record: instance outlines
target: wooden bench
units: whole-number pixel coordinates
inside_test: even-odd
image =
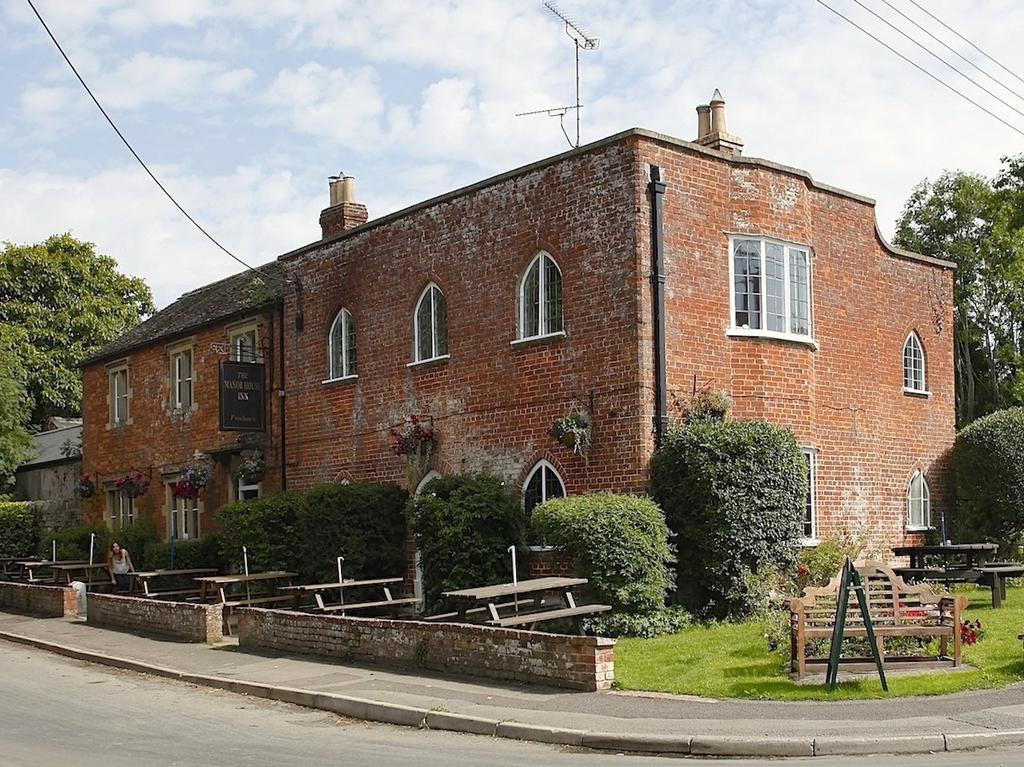
[[[277,603],[286,601],[290,602],[293,601],[293,597],[289,595],[276,595],[272,596],[268,596],[249,598],[238,598],[229,600],[222,603],[225,608],[242,607],[246,607],[261,604]]]
[[[347,611],[366,609],[403,606],[417,603],[419,600],[415,597],[402,598],[369,602],[346,604],[339,604],[325,605],[318,608],[320,612],[327,613],[341,612],[343,614]]]
[[[889,567],[879,562],[868,562],[856,567],[863,581],[868,600],[869,612],[880,653],[884,660],[884,641],[886,637],[939,637],[940,653],[938,658],[907,658],[906,662],[924,662],[961,665],[961,613],[968,603],[966,597],[937,595],[927,585],[909,585]],[[808,587],[802,596],[789,600],[791,639],[791,670],[799,680],[806,676],[808,664],[825,666],[828,658],[807,658],[807,640],[831,639],[833,633],[839,583],[838,574],[826,587]],[[851,590],[843,638],[866,637],[866,629],[861,618],[855,592]],[[950,638],[953,645],[952,657],[948,655]]]
[[[539,599],[528,598],[511,601],[494,604],[496,610],[533,606],[539,604]],[[459,613],[455,611],[421,617],[420,620],[431,622],[444,622],[448,621],[457,622],[459,619]],[[489,606],[481,606],[483,607],[470,608],[465,611],[466,616],[482,615],[489,612]]]
[[[526,613],[487,621],[487,624],[502,627],[529,626],[530,630],[534,630],[539,623],[572,617],[577,623],[577,631],[579,631],[579,620],[583,617],[608,611],[612,609],[610,605],[589,604],[562,608],[547,611]]]

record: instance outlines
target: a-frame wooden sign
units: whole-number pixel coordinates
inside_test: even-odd
[[[868,609],[868,596],[859,573],[854,566],[851,560],[847,557],[841,576],[838,592],[837,610],[835,618],[829,661],[826,676],[826,683],[830,691],[837,688],[843,636],[851,587],[856,595],[867,638],[878,672],[883,690],[888,692],[888,688],[882,660],[876,640],[873,626]]]

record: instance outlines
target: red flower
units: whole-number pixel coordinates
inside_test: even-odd
[[[803,566],[799,566],[797,571],[799,576],[804,576],[808,575],[810,571],[807,567]]]

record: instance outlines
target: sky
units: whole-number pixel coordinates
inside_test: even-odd
[[[574,103],[574,47],[562,24],[537,0],[35,0],[42,16],[122,131],[181,204],[233,253],[255,265],[319,238],[318,214],[328,203],[328,176],[341,172],[357,177],[358,196],[373,218],[569,148],[555,118],[515,113]],[[689,140],[696,138],[696,108],[720,89],[726,101],[729,130],[745,141],[744,153],[805,169],[817,180],[876,199],[879,225],[887,237],[913,186],[950,168],[994,175],[1003,156],[1024,153],[1024,137],[913,68],[813,0],[558,0],[558,5],[601,44],[581,54],[582,143],[638,126]],[[160,308],[188,290],[241,268],[188,223],[136,164],[79,85],[24,0],[0,0],[0,241],[28,244],[67,230],[116,259],[123,271],[146,279]],[[1024,4],[1016,0],[918,0],[929,10],[1014,72],[1024,74]],[[829,4],[1023,131],[1024,101],[975,71],[973,77],[1014,107],[1002,105],[893,31],[853,0],[828,0]],[[1023,85],[904,0],[887,0],[1023,95]],[[860,1],[937,47],[880,0]]]

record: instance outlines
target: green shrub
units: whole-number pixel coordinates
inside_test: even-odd
[[[583,627],[587,633],[609,637],[628,637],[649,638],[678,632],[692,623],[692,616],[681,606],[670,606],[642,614],[620,613],[611,613],[585,619]]]
[[[54,534],[57,546],[57,560],[68,560],[87,561],[89,558],[91,534],[95,534],[95,540],[93,546],[93,561],[97,563],[105,562],[108,554],[110,543],[113,539],[110,530],[103,524],[94,524],[63,529]],[[43,541],[41,545],[46,555],[50,555],[51,547],[49,542]]]
[[[170,542],[159,542],[147,548],[147,568],[158,569],[179,569],[212,568],[224,573],[226,569],[221,552],[221,539],[218,533],[204,535],[200,540],[175,541],[173,547],[173,563],[171,554],[172,546]]]
[[[511,581],[511,560],[507,550],[510,545],[522,546],[524,541],[525,517],[518,493],[495,477],[483,474],[460,474],[433,479],[410,503],[411,524],[421,556],[424,596],[429,610],[440,604],[442,591]]]
[[[838,575],[847,558],[855,560],[860,552],[860,546],[852,541],[827,538],[815,546],[803,548],[797,556],[795,574],[791,590],[791,596],[799,596],[807,586],[819,587],[826,586],[830,580]]]
[[[125,525],[109,532],[109,541],[116,541],[124,548],[128,550],[135,568],[141,570],[148,570],[158,566],[154,562],[155,548],[160,544],[161,538],[150,516],[140,516],[130,525]],[[107,547],[104,551],[104,559],[109,549],[109,542]]]
[[[220,539],[220,555],[228,569],[241,573],[243,567],[243,546],[247,551],[250,571],[295,570],[299,563],[299,546],[298,531],[299,517],[306,503],[306,494],[298,491],[280,491],[257,499],[243,500],[222,507],[215,515],[221,526]]]
[[[0,557],[33,556],[39,551],[40,517],[38,510],[34,504],[22,502],[0,501]]]
[[[792,564],[801,538],[807,485],[805,459],[791,431],[761,422],[726,421],[698,423],[671,431],[652,461],[652,496],[665,512],[668,527],[676,534],[678,599],[691,611],[715,617],[744,617],[755,610],[759,596],[748,591],[752,576],[765,568],[786,569]]]
[[[589,585],[599,601],[610,604],[617,613],[643,614],[664,608],[666,591],[674,585],[670,565],[676,561],[668,541],[669,533],[662,511],[649,498],[602,493],[570,497],[549,501],[534,509],[530,527],[538,538],[568,554],[577,573],[589,579]]]
[[[1024,408],[1018,407],[997,412],[976,420],[958,433],[954,453],[957,494],[957,511],[955,524],[959,539],[976,541],[980,538],[1002,544],[1004,554],[1013,553],[1024,534]]]
[[[300,562],[298,568],[301,577],[312,582],[333,581],[337,576],[337,556],[344,556],[343,572],[346,578],[374,578],[405,575],[404,541],[406,532],[405,509],[408,499],[406,491],[395,485],[362,482],[349,484],[322,484],[306,492],[306,501],[300,513],[298,526]]]

